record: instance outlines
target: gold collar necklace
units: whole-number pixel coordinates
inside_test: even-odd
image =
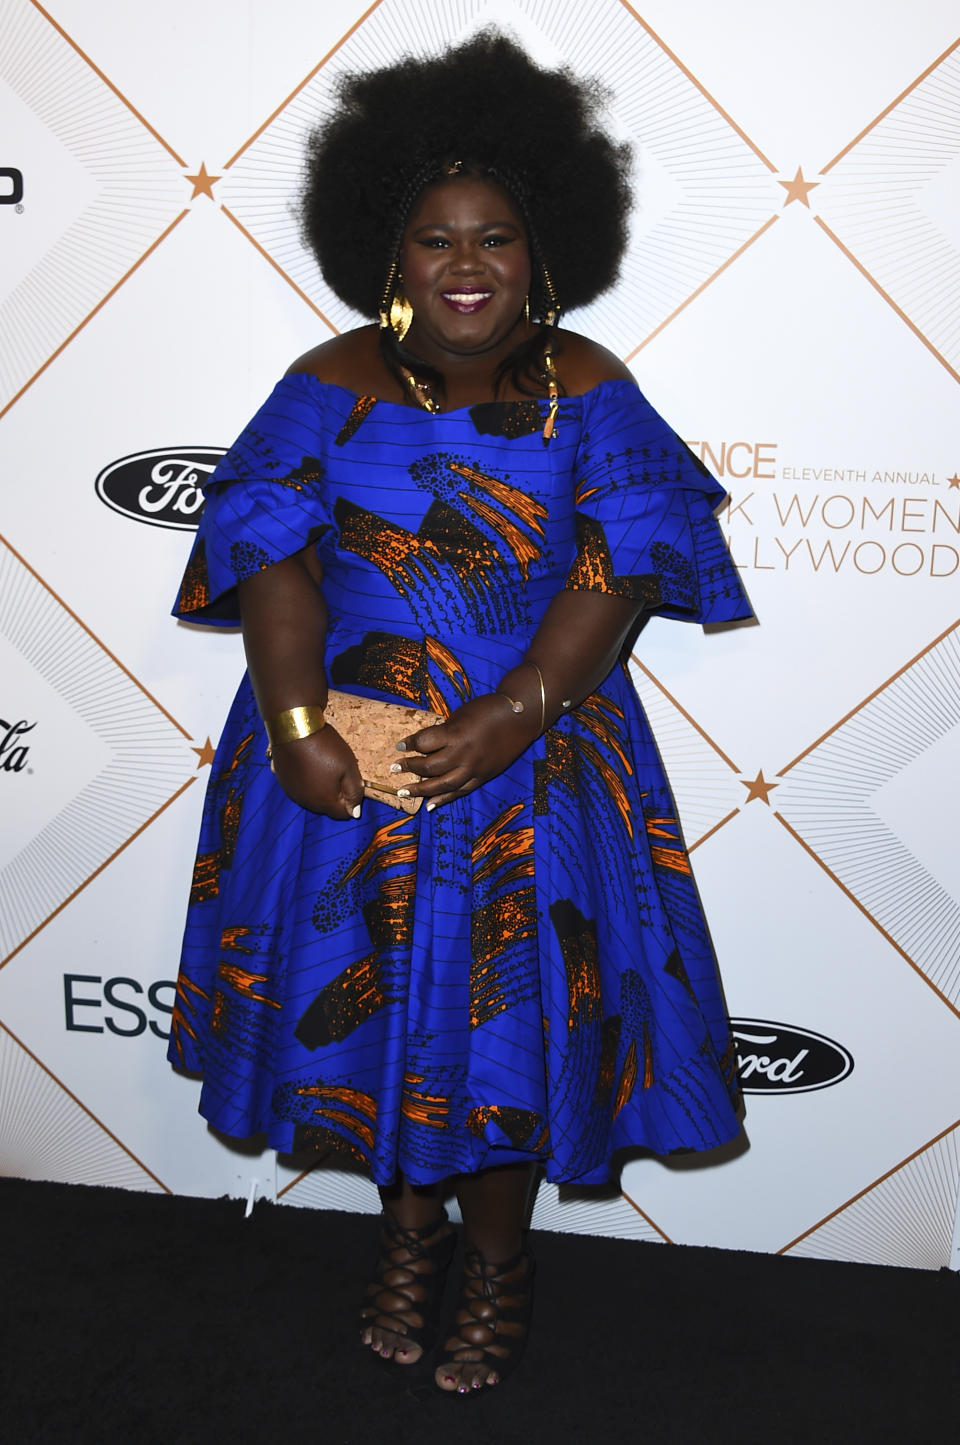
[[[559,407],[559,389],[556,369],[551,348],[547,345],[544,351],[544,369],[542,377],[547,389],[548,410],[543,429],[542,436],[546,445],[556,433],[556,423]],[[434,414],[439,413],[441,408],[428,383],[418,379],[408,368],[401,367],[402,374],[414,403],[422,409]]]

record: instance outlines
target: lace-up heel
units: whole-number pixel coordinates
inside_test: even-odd
[[[437,1373],[455,1381],[455,1370],[472,1365],[482,1365],[500,1382],[519,1365],[528,1336],[533,1294],[534,1260],[527,1249],[503,1263],[489,1263],[478,1249],[467,1247],[465,1256],[461,1295],[450,1333],[440,1357]],[[472,1381],[447,1389],[438,1383],[438,1388],[447,1394],[477,1395],[487,1381]]]
[[[398,1340],[392,1355],[385,1358],[384,1363],[407,1367],[416,1363],[436,1342],[445,1280],[456,1246],[456,1235],[444,1211],[429,1225],[414,1229],[404,1229],[388,1209],[383,1214],[378,1257],[374,1277],[366,1289],[360,1313],[362,1335],[374,1329],[392,1332]],[[400,1359],[416,1346],[420,1353],[412,1360]]]

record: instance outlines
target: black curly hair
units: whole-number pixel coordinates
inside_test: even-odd
[[[460,173],[485,176],[503,185],[526,220],[534,276],[530,300],[532,317],[541,322],[558,304],[566,310],[589,302],[615,282],[626,239],[626,219],[630,208],[629,147],[614,144],[595,121],[606,96],[598,84],[579,80],[567,69],[548,71],[536,65],[511,39],[492,29],[439,56],[426,59],[407,58],[388,68],[342,78],[337,113],[309,136],[300,213],[302,234],[335,294],[364,316],[378,314],[412,204],[427,185],[449,177],[451,165],[460,162]],[[389,346],[391,362],[416,360]],[[542,355],[543,341],[535,339],[533,350]],[[529,371],[529,357],[524,358],[519,371]]]

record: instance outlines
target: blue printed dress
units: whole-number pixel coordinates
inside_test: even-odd
[[[401,1171],[417,1184],[522,1159],[541,1160],[551,1181],[605,1181],[614,1149],[641,1145],[657,1152],[714,1147],[737,1134],[735,1056],[709,942],[662,764],[625,665],[618,663],[596,692],[552,727],[502,774],[459,801],[410,816],[367,798],[359,821],[331,821],[289,801],[267,765],[265,733],[246,677],[230,711],[212,768],[191,895],[170,1050],[172,1063],[204,1074],[200,1111],[216,1128],[236,1137],[263,1131],[278,1151],[336,1147],[364,1162],[381,1185]],[[237,623],[236,583],[312,543],[322,564],[329,623],[324,660],[333,687],[446,712],[492,689],[523,654],[550,600],[560,588],[605,590],[674,617],[713,622],[751,614],[713,514],[724,493],[629,381],[608,381],[561,403],[556,436],[544,443],[545,402],[494,402],[437,414],[365,397],[299,373],[283,379],[211,477],[201,526],[183,581],[175,615],[220,625]]]

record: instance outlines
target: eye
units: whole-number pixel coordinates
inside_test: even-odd
[[[436,235],[432,236],[419,237],[416,243],[426,248],[437,249],[445,249],[449,247],[450,243],[449,239],[443,235]]]
[[[517,238],[513,236],[501,233],[494,233],[485,237],[482,243],[485,247],[498,247],[510,244]]]

